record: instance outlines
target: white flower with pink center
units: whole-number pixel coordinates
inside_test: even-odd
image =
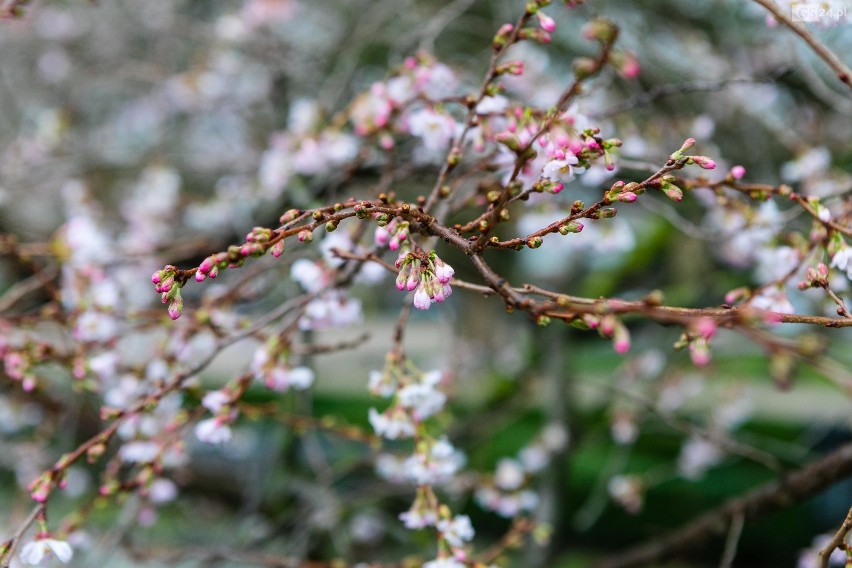
[[[457,127],[456,122],[451,116],[439,112],[429,107],[425,107],[411,112],[408,118],[408,124],[409,132],[414,136],[420,138],[424,146],[428,151],[436,154],[446,149],[454,137]]]
[[[576,173],[582,173],[585,169],[576,167],[579,161],[575,155],[568,153],[563,158],[553,159],[546,163],[542,169],[541,173],[542,177],[547,178],[555,182],[559,182],[566,184],[574,179]]]

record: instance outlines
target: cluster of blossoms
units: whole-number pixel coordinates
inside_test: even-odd
[[[252,358],[251,370],[255,379],[262,382],[266,387],[279,392],[286,392],[290,389],[301,390],[307,389],[313,384],[315,376],[313,370],[305,366],[292,366],[289,362],[289,355],[287,347],[278,337],[272,337],[256,350]]]
[[[414,452],[404,459],[384,453],[378,460],[377,468],[380,475],[394,482],[417,485],[416,497],[409,510],[400,514],[400,519],[406,528],[414,530],[435,526],[439,536],[439,558],[424,565],[441,566],[462,566],[467,557],[465,544],[473,539],[474,530],[467,515],[453,515],[447,506],[440,503],[434,489],[452,481],[464,465],[465,457],[444,437],[435,437],[428,434],[424,423],[442,410],[446,402],[446,395],[435,388],[441,383],[442,375],[439,371],[422,373],[409,364],[399,364],[390,359],[384,370],[371,372],[369,383],[370,391],[379,396],[395,399],[382,414],[374,408],[370,408],[369,421],[378,435],[387,439],[416,438]]]
[[[502,458],[498,463],[493,475],[479,484],[476,494],[476,500],[483,508],[493,511],[506,518],[514,518],[521,514],[534,511],[539,505],[539,496],[530,486],[534,476],[544,470],[555,456],[564,451],[568,443],[568,433],[562,424],[553,423],[546,426],[532,443],[519,451],[516,458]]]
[[[396,280],[396,285],[399,290],[414,291],[413,305],[420,310],[426,310],[435,302],[442,302],[453,293],[450,284],[455,270],[448,264],[442,261],[433,250],[427,254],[418,251],[401,254],[397,259],[396,267],[400,270]]]
[[[370,374],[369,388],[372,393],[385,398],[394,397],[394,402],[381,414],[374,407],[370,411],[370,422],[378,435],[389,439],[410,438],[415,436],[418,425],[442,410],[446,402],[446,395],[437,388],[440,384],[443,376],[439,370],[423,373],[413,369],[407,370],[389,363],[383,371],[375,371]]]

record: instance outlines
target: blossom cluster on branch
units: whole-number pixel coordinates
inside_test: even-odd
[[[852,377],[827,344],[852,324],[847,302],[852,274],[850,177],[830,170],[831,158],[818,148],[787,163],[784,181],[763,182],[741,163],[728,163],[709,140],[713,129],[695,121],[685,137],[652,146],[645,137],[584,107],[589,94],[642,79],[641,57],[621,44],[619,23],[592,15],[570,38],[580,46],[559,89],[536,89],[548,79],[539,67],[564,21],[580,18],[582,1],[529,0],[491,36],[484,74],[475,78],[421,49],[332,109],[306,98],[291,101],[286,123],[251,160],[253,170],[219,178],[213,199],[188,200],[180,173],[154,159],[120,205],[121,226],[107,224],[91,178],[71,177],[60,188],[65,208],[62,226],[45,246],[9,235],[0,242],[2,252],[33,273],[0,295],[0,355],[7,384],[0,398],[0,427],[16,436],[31,431],[42,443],[61,432],[61,421],[39,422],[65,404],[57,392],[80,398],[81,427],[56,456],[22,457],[11,470],[34,506],[0,546],[0,566],[71,561],[75,551],[92,548],[89,525],[99,510],[125,506],[139,526],[150,526],[205,474],[198,457],[267,454],[254,421],[291,434],[287,457],[319,480],[298,490],[336,503],[325,510],[306,506],[312,523],[292,552],[295,565],[330,565],[352,550],[333,538],[348,482],[358,486],[350,498],[393,494],[392,524],[382,521],[383,532],[405,529],[429,538],[408,540],[420,565],[437,568],[501,566],[526,541],[545,548],[558,521],[548,511],[547,482],[576,442],[565,413],[553,409],[525,442],[482,467],[470,466],[477,418],[459,428],[459,368],[439,352],[419,361],[412,319],[464,311],[467,303],[487,301],[508,312],[513,325],[539,334],[570,325],[578,342],[599,335],[624,362],[612,373],[606,423],[614,448],[628,449],[638,443],[641,423],[658,419],[680,435],[679,450],[664,473],[606,469],[597,496],[637,516],[657,486],[672,476],[695,482],[733,455],[780,473],[783,459],[737,436],[755,408],[744,385],[723,392],[699,422],[683,418],[684,409],[707,388],[693,373],[745,339],[765,356],[773,383],[785,389],[805,364],[850,393]],[[742,271],[753,268],[751,280],[731,278],[694,306],[666,299],[664,276],[618,290],[597,280],[600,290],[581,294],[578,282],[612,263],[622,263],[654,236],[648,217],[663,218],[688,235],[711,243],[715,262]],[[351,355],[367,341],[347,335],[380,302],[398,312],[382,367],[361,378],[374,402],[355,421],[312,415],[314,386],[332,381],[316,363],[325,354]],[[176,117],[232,105],[232,118],[249,111],[265,93],[254,89],[261,71],[222,52],[202,72],[171,77],[141,109],[164,108],[158,128]],[[222,16],[216,25],[221,43],[240,44],[259,30],[307,17],[308,8],[292,0],[247,0],[241,12]],[[61,149],[63,117],[9,149],[35,164]],[[677,329],[670,346],[649,348],[640,320]],[[475,521],[483,514],[511,520],[505,536],[493,543]],[[242,351],[241,367],[214,385],[206,372],[228,366],[221,355],[232,349]],[[577,511],[577,526],[594,524],[601,511],[593,497]],[[370,518],[355,513],[363,544],[380,540]],[[324,530],[335,543],[333,555],[310,547],[312,538]],[[510,333],[496,341],[508,359],[521,337]],[[46,60],[44,73],[61,81],[61,56]],[[58,502],[73,503],[62,521],[47,523]],[[260,511],[265,491],[259,485],[244,489]],[[365,567],[385,565],[387,553],[371,558],[355,551]],[[682,349],[689,357],[669,373],[666,359]],[[239,491],[227,485],[216,490],[224,502]],[[800,328],[828,330],[825,336],[795,335]],[[37,290],[44,296],[31,305],[20,301]],[[67,21],[67,42],[79,36]],[[187,226],[207,236],[195,241]],[[555,391],[564,378],[552,371]],[[644,162],[632,158],[644,144]],[[8,8],[20,16],[24,2]]]

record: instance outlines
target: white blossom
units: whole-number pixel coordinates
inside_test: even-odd
[[[511,491],[518,489],[523,483],[525,479],[525,474],[522,465],[516,460],[508,458],[502,458],[498,464],[494,477],[494,483],[500,488],[504,490]]]
[[[413,417],[418,421],[423,420],[437,413],[443,408],[446,401],[446,394],[436,390],[430,385],[421,383],[409,385],[401,389],[398,394],[400,404],[405,408],[411,409]]]
[[[49,538],[34,540],[24,545],[21,551],[20,556],[21,561],[27,564],[35,566],[41,565],[44,561],[49,559],[51,555],[55,555],[61,562],[68,563],[73,556],[73,550],[68,542]]]
[[[391,412],[389,417],[388,412],[380,413],[374,408],[369,409],[369,422],[373,427],[377,435],[390,439],[408,438],[414,436],[415,432],[415,427],[409,416],[403,412]]]
[[[445,519],[438,521],[437,526],[443,537],[452,547],[461,547],[464,543],[472,540],[475,533],[469,517],[465,515],[458,515],[450,521]]]

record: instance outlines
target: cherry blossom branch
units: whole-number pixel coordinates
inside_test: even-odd
[[[26,532],[39,516],[44,514],[46,509],[46,504],[40,503],[33,507],[25,520],[21,522],[12,537],[0,546],[0,568],[8,568],[15,553],[17,547]]]
[[[836,483],[852,475],[852,444],[847,444],[801,469],[751,491],[742,496],[731,499],[717,508],[702,515],[682,528],[676,529],[661,537],[613,555],[596,564],[597,568],[624,568],[649,565],[694,549],[712,538],[724,535],[737,517],[741,515],[745,521],[751,521],[814,496]]]
[[[497,68],[498,63],[509,48],[519,41],[523,29],[534,13],[527,8],[514,25],[509,24],[510,31],[501,38],[498,31],[499,42],[495,37],[491,58],[484,78],[477,94],[467,101],[468,110],[463,122],[464,126],[459,134],[453,141],[436,179],[435,183],[424,204],[424,211],[430,211],[442,196],[442,190],[450,173],[461,160],[462,146],[469,131],[473,128],[476,117],[476,107],[488,94],[490,85],[498,75]]]
[[[847,535],[852,529],[852,509],[851,507],[840,527],[831,540],[820,550],[818,554],[821,568],[828,568],[831,554],[838,548],[843,548],[843,544]]]
[[[494,248],[515,248],[533,243],[535,239],[540,238],[548,234],[559,232],[560,228],[580,219],[594,218],[604,207],[612,204],[614,200],[606,194],[602,199],[587,207],[577,210],[573,207],[571,214],[550,224],[545,227],[526,236],[503,241],[489,241],[488,246]],[[633,192],[641,191],[648,187],[668,173],[683,168],[687,162],[686,157],[676,160],[670,160],[656,172],[643,181],[631,186]]]
[[[487,565],[497,560],[511,548],[517,548],[521,546],[523,537],[535,530],[536,525],[532,520],[522,517],[516,518],[509,530],[499,541],[486,550],[478,554],[474,560],[482,565]]]
[[[810,32],[805,26],[798,22],[792,20],[789,14],[783,10],[772,0],[753,0],[762,6],[767,10],[777,19],[782,22],[789,28],[803,39],[819,57],[823,59],[836,74],[838,79],[852,89],[852,70],[843,63],[838,56],[815,37]]]
[[[575,79],[571,84],[562,94],[553,109],[551,109],[538,129],[524,145],[515,149],[516,157],[514,168],[505,186],[495,202],[491,204],[478,225],[484,228],[477,240],[476,250],[482,250],[485,246],[492,245],[492,241],[488,238],[488,234],[499,221],[501,213],[513,197],[512,190],[512,183],[516,180],[524,165],[528,161],[536,141],[549,131],[565,111],[572,100],[581,92],[582,86],[586,80],[598,74],[608,61],[618,34],[617,28],[609,22],[602,22],[602,26],[606,26],[606,31],[600,34],[601,44],[598,54],[595,58],[585,60],[581,71],[575,68]]]

